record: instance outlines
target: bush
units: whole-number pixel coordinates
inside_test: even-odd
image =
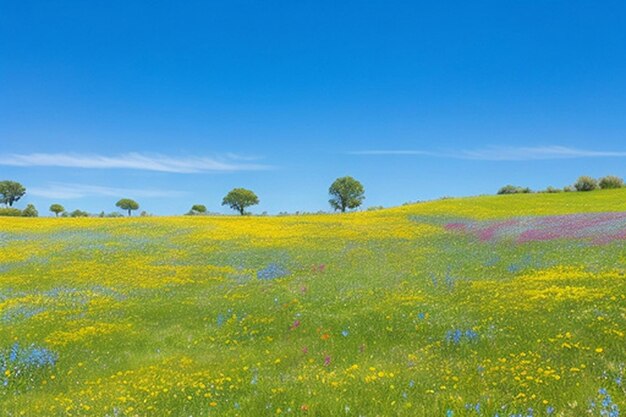
[[[600,179],[599,183],[599,187],[602,189],[616,189],[623,188],[624,186],[624,181],[622,178],[615,176],[609,175],[611,176],[606,176]]]
[[[578,191],[592,191],[598,189],[598,184],[597,180],[591,177],[587,176],[581,176],[574,185],[574,188]]]
[[[559,192],[565,191],[560,189],[550,186],[546,188],[544,192],[547,193],[561,193]]]
[[[0,208],[0,216],[7,216],[18,217],[22,216],[22,211],[16,208]]]
[[[532,191],[527,187],[522,187],[510,185],[506,185],[498,190],[497,194],[501,195],[508,194],[520,194],[531,193]]]
[[[28,204],[24,210],[22,212],[22,216],[27,217],[38,217],[38,212],[34,205],[32,204]]]
[[[77,209],[68,214],[71,217],[89,217],[89,213]]]

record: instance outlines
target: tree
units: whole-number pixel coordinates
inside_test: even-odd
[[[0,181],[0,202],[10,207],[24,195],[26,191],[24,187],[20,183],[12,181]]]
[[[65,211],[65,209],[62,205],[58,204],[52,204],[49,209],[51,212],[55,213],[56,217],[58,217],[59,213],[61,213]]]
[[[228,193],[224,198],[222,204],[228,206],[234,210],[238,211],[241,215],[245,215],[245,209],[250,206],[254,205],[259,204],[259,200],[255,193],[249,190],[242,188],[235,188]]]
[[[207,207],[201,204],[196,204],[194,205],[193,205],[189,213],[189,214],[193,215],[200,214],[205,214],[207,211]]]
[[[597,180],[591,177],[587,176],[581,176],[574,185],[575,189],[578,191],[592,191],[598,189],[598,184]]]
[[[602,189],[618,189],[624,187],[624,180],[621,178],[616,176],[610,175],[604,177],[600,179],[599,183],[599,187]]]
[[[25,217],[38,217],[38,212],[34,205],[32,204],[28,204],[24,210],[22,212],[22,216]]]
[[[358,181],[350,176],[346,176],[335,180],[329,189],[329,193],[331,196],[329,203],[334,210],[340,210],[344,212],[348,209],[352,209],[360,206],[365,198],[363,185]]]
[[[131,211],[136,210],[139,208],[139,204],[135,201],[134,200],[125,198],[126,199],[120,199],[116,204],[116,206],[124,210],[127,210],[128,214],[128,216],[131,216]]]

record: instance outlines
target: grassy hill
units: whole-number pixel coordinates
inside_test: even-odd
[[[626,190],[585,193],[535,194],[441,200],[377,211],[337,215],[266,217],[185,217],[113,219],[0,218],[0,415],[36,416],[209,416],[213,415],[418,416],[605,416],[626,409],[623,375],[626,362]]]

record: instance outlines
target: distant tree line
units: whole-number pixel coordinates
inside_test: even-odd
[[[550,186],[543,190],[537,191],[536,192],[543,193],[575,192],[579,191],[580,192],[592,191],[600,189],[615,189],[624,188],[625,186],[624,180],[620,177],[611,175],[596,179],[589,176],[581,176],[574,184],[560,188]],[[511,185],[506,185],[498,190],[497,194],[522,194],[535,192],[528,187],[523,187]]]
[[[328,191],[330,197],[329,202],[330,206],[336,211],[346,212],[348,210],[358,208],[365,198],[363,185],[359,181],[349,176],[336,179],[331,185]],[[0,209],[0,216],[13,216],[38,217],[38,212],[32,204],[28,204],[24,210],[13,208],[13,204],[26,194],[26,188],[19,183],[14,181],[0,181],[0,202],[6,206]],[[251,214],[246,210],[252,206],[259,204],[260,200],[253,191],[243,188],[234,188],[222,199],[222,206],[227,206],[242,215]],[[91,217],[89,213],[78,209],[68,212],[62,204],[54,203],[49,207],[49,211],[57,217]],[[140,208],[139,202],[128,198],[121,198],[115,205],[122,210],[126,211],[128,216]],[[206,206],[202,204],[194,204],[186,215],[204,215],[208,213]],[[98,217],[121,217],[121,213],[115,212],[107,214],[101,212]],[[147,212],[143,211],[140,216],[149,216]]]

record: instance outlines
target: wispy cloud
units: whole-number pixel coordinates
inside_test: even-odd
[[[227,172],[271,169],[271,166],[247,162],[251,160],[233,154],[229,154],[222,158],[202,157],[172,157],[158,154],[154,155],[138,153],[129,153],[116,156],[109,156],[93,154],[58,153],[34,153],[30,154],[12,154],[0,155],[0,165],[9,166],[32,167],[56,167],[98,169],[128,169],[178,173]]]
[[[91,197],[106,196],[120,198],[124,197],[137,198],[174,197],[184,196],[186,193],[180,191],[170,190],[144,189],[115,188],[92,185],[65,183],[51,183],[46,187],[29,187],[28,193],[31,195],[41,197],[53,199],[76,199],[86,197]]]
[[[521,161],[538,160],[561,159],[584,158],[626,157],[626,151],[599,151],[573,148],[561,146],[544,146],[542,147],[491,147],[473,150],[443,151],[407,150],[370,150],[350,152],[350,154],[357,155],[377,155],[382,156],[386,155],[425,156],[444,158],[472,160],[495,161]]]

